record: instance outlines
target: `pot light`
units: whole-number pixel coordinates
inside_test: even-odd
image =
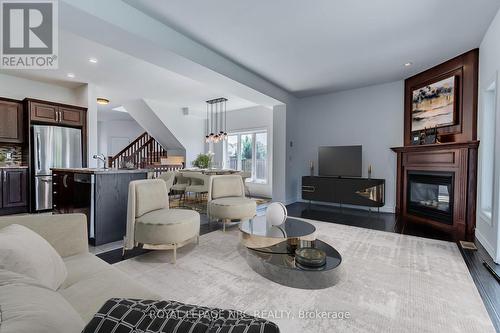
[[[104,105],[110,104],[108,103],[110,102],[109,99],[103,98],[97,98],[97,104]]]
[[[75,76],[75,74],[73,73],[67,73],[67,77],[70,78],[74,78]]]
[[[410,62],[408,62],[404,64],[405,67],[409,67],[414,63]]]
[[[92,57],[88,59],[89,62],[95,64],[99,61],[97,60],[99,59]]]

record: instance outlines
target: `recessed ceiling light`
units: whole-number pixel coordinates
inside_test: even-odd
[[[103,98],[97,98],[97,103],[101,105],[105,105],[109,104],[110,100],[109,102],[109,99]]]
[[[67,77],[70,78],[74,78],[75,76],[75,74],[73,73],[67,73]]]
[[[92,57],[87,60],[91,63],[95,63],[94,64],[98,62],[98,59],[93,57]]]
[[[403,65],[406,67],[408,67],[412,65],[414,63],[410,62],[408,62]]]

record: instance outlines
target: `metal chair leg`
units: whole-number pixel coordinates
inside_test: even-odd
[[[173,264],[176,264],[177,248],[177,244],[174,244],[173,251]]]

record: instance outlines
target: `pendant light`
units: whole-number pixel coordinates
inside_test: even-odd
[[[206,127],[207,129],[205,137],[205,143],[216,143],[221,142],[227,139],[227,132],[226,128],[227,124],[227,98],[218,98],[206,101],[207,105],[207,112]],[[209,114],[209,107],[210,109],[210,117]]]

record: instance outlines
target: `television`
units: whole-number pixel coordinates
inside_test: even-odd
[[[356,146],[329,146],[319,147],[318,170],[319,176],[356,177],[362,177],[362,148],[361,144]]]

